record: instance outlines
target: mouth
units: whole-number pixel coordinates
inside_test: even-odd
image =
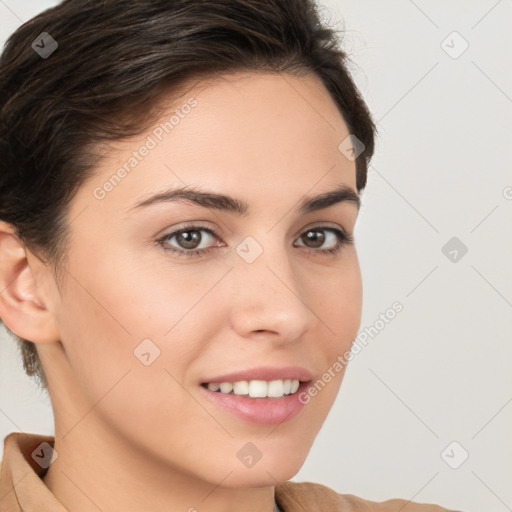
[[[312,383],[312,375],[308,371],[294,367],[279,369],[256,369],[246,372],[234,373],[220,377],[214,377],[200,384],[201,395],[222,412],[254,424],[265,425],[275,425],[289,421],[297,416],[303,409],[306,403],[300,400],[300,396]],[[276,377],[281,374],[281,378]]]
[[[268,381],[255,379],[253,380],[244,380],[232,382],[218,382],[202,383],[201,385],[211,391],[223,394],[228,394],[253,398],[281,398],[284,396],[292,395],[296,393],[300,386],[301,381],[297,379],[280,379]]]

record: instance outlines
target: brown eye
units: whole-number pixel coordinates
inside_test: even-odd
[[[316,227],[307,230],[298,238],[302,243],[298,245],[303,245],[310,249],[318,249],[318,252],[336,251],[342,243],[344,243],[348,241],[347,235],[343,232],[334,228],[320,227]]]
[[[213,243],[218,237],[214,231],[209,228],[201,226],[189,226],[162,236],[157,242],[167,251],[180,255],[186,256],[199,255],[206,252],[213,247]]]
[[[324,244],[326,237],[322,229],[312,229],[314,230],[309,230],[301,236],[301,240],[305,242],[306,246],[308,244],[309,247],[316,248],[320,247]]]
[[[211,229],[207,227],[198,225],[195,225],[177,230],[166,235],[157,240],[164,250],[179,256],[188,257],[195,257],[204,256],[212,250],[220,246],[216,246],[212,243],[216,240],[221,240],[217,234]],[[333,254],[339,251],[343,245],[347,245],[353,243],[353,236],[339,229],[328,227],[316,227],[306,230],[297,240],[301,242],[293,246],[304,247],[309,250],[321,255]]]
[[[202,236],[200,230],[189,230],[181,232],[175,236],[177,242],[182,248],[187,249],[196,249],[202,240]]]

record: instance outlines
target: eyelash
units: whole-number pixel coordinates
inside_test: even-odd
[[[205,249],[192,249],[188,250],[175,248],[166,244],[167,241],[184,232],[191,231],[204,231],[216,238],[219,238],[215,231],[208,227],[200,225],[190,225],[165,235],[156,241],[166,252],[170,252],[180,257],[184,257],[189,258],[203,256],[216,248],[212,247]],[[311,231],[329,231],[335,234],[337,238],[337,243],[335,247],[330,249],[316,249],[305,246],[300,246],[305,248],[310,251],[328,256],[339,252],[344,245],[351,245],[355,242],[353,235],[336,228],[325,226],[315,226],[304,231],[301,235]]]

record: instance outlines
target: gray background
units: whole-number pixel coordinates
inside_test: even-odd
[[[320,482],[337,490],[377,501],[398,497],[468,511],[512,511],[512,383],[510,365],[512,350],[512,147],[512,68],[510,64],[512,7],[511,0],[449,1],[433,0],[334,0],[322,2],[324,16],[345,31],[344,45],[351,57],[353,74],[373,113],[380,133],[355,236],[363,274],[364,302],[361,332],[372,325],[397,300],[404,307],[350,362],[338,399],[321,431],[303,468],[293,480]],[[0,341],[0,438],[15,430],[53,435],[53,421],[49,401],[23,373],[14,342],[2,331]],[[0,43],[23,22],[56,1],[0,0]],[[455,246],[441,250],[455,236]],[[462,256],[461,243],[469,250]]]

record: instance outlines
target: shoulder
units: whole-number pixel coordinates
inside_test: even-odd
[[[418,503],[403,499],[391,499],[380,502],[366,500],[351,494],[340,494],[328,487],[321,484],[309,482],[293,482],[289,481],[276,485],[275,490],[275,499],[284,512],[306,512],[310,510],[317,512],[400,512],[454,512],[434,504]]]

